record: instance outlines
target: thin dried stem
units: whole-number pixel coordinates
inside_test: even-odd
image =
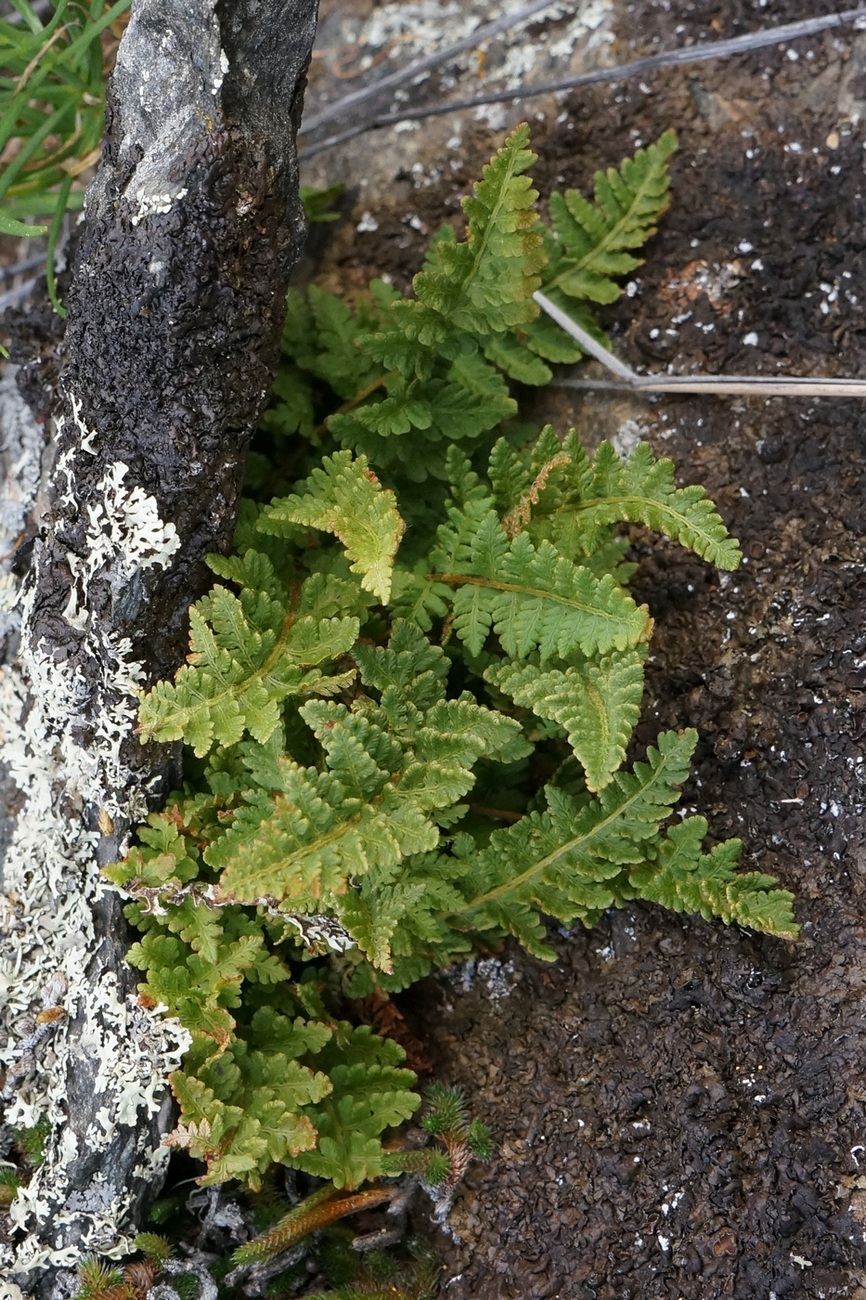
[[[842,26],[846,26],[866,20],[866,5],[832,14],[764,29],[726,40],[708,42],[661,52],[607,68],[596,68],[580,74],[548,82],[494,92],[466,99],[396,110],[360,121],[340,133],[302,148],[301,154],[310,156],[335,147],[361,134],[400,122],[413,121],[502,102],[523,101],[533,97],[577,89],[587,85],[616,83],[665,68],[724,58],[800,39]],[[330,121],[358,102],[350,96],[333,105],[326,120]],[[305,123],[304,134],[325,123],[320,113]],[[387,83],[383,80],[368,88],[365,97],[375,94]],[[418,75],[411,64],[404,70],[406,80]],[[470,43],[478,43],[482,38],[481,31],[476,31]],[[456,47],[442,53],[447,57],[456,52]]]
[[[541,10],[552,7],[554,0],[534,0],[534,2],[517,11],[476,29],[456,42],[419,58],[308,116],[303,125],[303,134],[309,134],[358,107],[362,103],[388,90],[393,90],[423,75],[469,49],[474,49],[486,41],[521,24]]]
[[[866,397],[866,379],[814,379],[807,377],[752,376],[682,376],[640,375],[620,360],[541,292],[533,295],[539,306],[585,350],[619,379],[620,383],[567,378],[556,381],[559,387],[619,391],[628,390],[640,393],[696,393],[704,395],[735,396]]]

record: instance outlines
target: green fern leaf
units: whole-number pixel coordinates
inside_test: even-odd
[[[515,334],[496,336],[485,344],[484,351],[485,357],[517,382],[533,386],[542,386],[551,380],[553,373],[537,353],[538,349],[527,345],[527,336]],[[578,359],[570,355],[569,360]]]
[[[572,338],[545,313],[540,313],[538,317],[520,328],[517,337],[522,346],[546,362],[569,365],[578,362],[584,355],[584,351]],[[544,291],[550,299],[604,346],[609,346],[609,340],[594,318],[590,310],[585,304],[569,298],[549,284],[544,284]],[[554,269],[558,264],[558,251],[554,245],[550,264]]]
[[[201,756],[215,743],[232,746],[246,733],[265,743],[279,726],[282,703],[291,696],[334,693],[351,681],[352,673],[334,674],[320,667],[347,653],[358,636],[358,617],[320,617],[306,612],[309,600],[324,593],[322,579],[309,579],[293,600],[276,582],[270,562],[263,555],[254,561],[248,552],[243,563],[248,574],[267,575],[268,587],[263,590],[244,586],[239,597],[219,586],[190,609],[190,663],[179,670],[173,683],[161,682],[142,697],[139,716],[142,742],[184,739]],[[234,574],[242,571],[214,557],[214,565]]]
[[[361,587],[371,592],[384,604],[389,600],[394,557],[404,530],[393,492],[382,488],[364,455],[355,459],[348,450],[324,457],[322,462],[291,496],[276,501],[260,515],[258,527],[262,532],[279,535],[298,527],[316,528],[334,534],[344,547],[353,573],[361,574]]]
[[[594,179],[594,203],[590,203],[575,189],[551,196],[549,214],[562,250],[548,285],[574,298],[603,303],[615,301],[622,291],[611,277],[626,275],[642,263],[631,251],[642,246],[655,232],[658,219],[668,206],[669,179],[667,163],[677,146],[676,133],[667,130],[658,141],[623,162],[620,168],[597,172]]]
[[[396,930],[407,914],[427,905],[423,882],[384,885],[375,872],[371,874],[377,878],[366,877],[362,890],[348,893],[338,901],[340,922],[355,941],[357,948],[376,970],[389,974],[393,971],[392,944]]]
[[[328,701],[314,701],[301,710],[301,715],[311,728],[324,749],[331,774],[335,777],[348,800],[373,798],[381,792],[385,784],[402,769],[404,757],[402,746],[384,728],[362,714],[350,711],[346,706]]]
[[[529,814],[507,830],[493,832],[489,846],[465,864],[474,894],[458,922],[461,930],[470,922],[475,932],[511,933],[540,958],[552,959],[554,954],[545,941],[539,914],[549,914],[568,924],[577,917],[589,925],[618,897],[612,884],[625,866],[643,861],[642,844],[653,842],[686,777],[698,733],[662,733],[657,749],[649,749],[647,763],[637,763],[633,773],[619,772],[595,800],[579,800],[553,787],[547,787],[547,811]]]
[[[539,506],[537,516],[542,532],[551,529],[557,539],[564,519],[582,531],[586,549],[595,549],[608,525],[622,521],[642,522],[686,546],[706,560],[725,570],[737,569],[741,559],[740,547],[730,535],[711,501],[701,486],[675,487],[673,463],[666,458],[656,460],[649,445],[641,442],[624,465],[609,442],[602,443],[593,461],[589,460],[573,430],[562,445],[567,458],[557,476],[560,497]]]
[[[139,846],[132,849],[125,861],[105,868],[105,875],[114,883],[127,889],[133,880],[141,887],[159,889],[167,885],[179,888],[196,877],[200,871],[199,853],[181,833],[177,823],[169,813],[151,813],[148,818],[148,824],[138,828]]]
[[[532,475],[524,457],[519,454],[505,438],[500,438],[494,445],[489,456],[488,475],[491,483],[493,500],[497,509],[504,514],[511,510],[528,491],[532,480]]]
[[[297,433],[306,438],[312,437],[316,422],[312,384],[304,373],[286,358],[275,379],[269,407],[263,414],[262,423],[265,428],[285,438]]]
[[[206,1159],[210,1153],[224,1138],[226,1134],[243,1117],[239,1107],[227,1107],[218,1100],[213,1090],[198,1078],[183,1071],[176,1071],[170,1077],[172,1090],[181,1109],[182,1125],[170,1136],[168,1144],[186,1147],[195,1158]]]
[[[147,971],[147,981],[138,987],[156,1004],[162,1003],[194,1034],[207,1039],[210,1049],[226,1047],[236,1025],[233,1016],[213,997],[213,985],[204,988],[196,987],[195,978],[202,968],[201,963],[195,973],[188,964],[190,950],[179,940],[165,934],[149,933],[130,949],[129,960],[132,965]],[[240,988],[244,971],[236,967],[229,974],[222,995],[226,1001]]]
[[[399,692],[401,702],[412,703],[417,709],[425,709],[445,698],[445,685],[450,665],[447,657],[441,647],[431,644],[410,621],[396,619],[387,647],[356,645],[353,652],[364,685],[383,694],[391,688]]]
[[[255,1190],[261,1186],[261,1174],[275,1160],[290,1164],[302,1152],[315,1146],[316,1134],[312,1121],[281,1102],[267,1086],[248,1088],[240,1093],[245,1105],[225,1104],[198,1078],[182,1072],[171,1075],[172,1089],[181,1108],[181,1121],[166,1140],[167,1144],[188,1150],[193,1157],[207,1162],[207,1171],[200,1181],[202,1185],[212,1185],[242,1176]]]
[[[186,897],[178,904],[170,908],[166,920],[167,927],[171,932],[176,933],[197,953],[215,965],[219,959],[220,946],[224,939],[224,934],[220,910],[212,907],[202,900]]]
[[[449,760],[470,769],[482,755],[489,761],[508,763],[529,755],[531,748],[524,739],[519,725],[512,719],[492,710],[479,706],[471,694],[466,692],[459,697],[436,704],[426,713],[416,738],[416,751],[420,759],[440,762]]]
[[[472,654],[479,654],[490,631],[495,631],[510,658],[525,658],[537,648],[543,661],[554,656],[567,657],[577,649],[587,656],[616,649],[623,650],[647,639],[652,625],[645,607],[638,607],[609,576],[598,580],[588,569],[574,565],[543,540],[537,550],[524,532],[509,542],[494,511],[486,512],[468,547],[468,558],[459,565],[465,572],[434,574],[431,581],[456,588],[453,600],[453,628]],[[434,559],[441,558],[441,546]]]
[[[349,399],[357,390],[357,386],[367,378],[357,344],[358,335],[369,323],[359,321],[357,314],[349,309],[341,299],[313,284],[308,287],[307,298],[315,326],[315,341],[313,358],[307,364],[319,378],[325,380],[342,399]],[[313,341],[308,334],[307,347]]]
[[[319,898],[344,892],[348,881],[375,866],[396,866],[404,857],[436,847],[439,832],[415,801],[407,800],[382,777],[380,792],[367,803],[351,798],[331,774],[302,768],[288,760],[282,760],[283,792],[272,800],[260,799],[239,811],[231,829],[208,849],[205,856],[211,865],[221,868],[220,896],[228,901],[254,901],[263,896],[275,896],[289,902],[295,909],[314,911]]]
[[[283,352],[300,369],[327,383],[341,399],[350,399],[359,387],[364,387],[376,377],[370,361],[359,345],[361,336],[379,324],[382,312],[375,286],[371,286],[370,300],[360,299],[354,311],[350,311],[341,299],[315,285],[310,285],[306,301],[294,288],[289,291],[282,341]],[[284,396],[278,392],[284,401],[291,400],[291,392]]]
[[[430,813],[453,804],[474,784],[473,765],[483,753],[491,760],[510,761],[528,752],[517,723],[481,706],[467,693],[456,700],[442,700],[446,658],[409,624],[398,624],[387,648],[356,648],[366,683],[380,686],[382,705],[361,698],[351,707],[327,701],[311,701],[299,711],[321,744],[328,768],[321,773],[281,757],[273,764],[280,789],[255,794],[236,812],[233,823],[205,852],[207,863],[222,870],[216,901],[250,902],[271,896],[300,910],[315,910],[323,900],[339,900],[352,882],[376,869],[385,881],[404,859],[436,848],[440,832]]]
[[[326,1074],[315,1066],[318,1056],[334,1036],[334,1026],[280,1016],[272,1008],[262,1007],[234,1041],[218,1054],[210,1053],[198,1066],[195,1074],[179,1072],[172,1077],[172,1086],[181,1107],[181,1123],[169,1140],[172,1145],[184,1146],[209,1165],[203,1184],[222,1182],[233,1176],[242,1176],[255,1189],[261,1185],[262,1175],[272,1163],[293,1164],[299,1153],[314,1148],[317,1138],[315,1129],[304,1109],[320,1103],[333,1088]]]
[[[792,913],[793,894],[778,888],[775,878],[762,873],[737,873],[735,869],[741,850],[741,841],[734,839],[716,846],[704,855],[701,845],[708,829],[704,817],[694,816],[671,828],[659,847],[654,860],[631,869],[630,881],[640,897],[660,904],[674,911],[697,913],[708,919],[718,917],[728,924],[735,922],[784,938],[795,939],[799,932]]]
[[[424,267],[413,282],[416,298],[376,303],[385,308],[366,333],[340,308],[319,295],[303,308],[286,347],[298,366],[324,374],[313,344],[300,338],[306,331],[328,349],[330,380],[349,401],[326,421],[328,430],[342,445],[364,455],[378,468],[398,467],[412,481],[443,477],[443,457],[451,441],[477,439],[517,412],[499,371],[530,382],[544,382],[550,373],[546,365],[518,333],[537,319],[539,313],[532,296],[547,260],[543,235],[533,207],[537,195],[525,173],[533,160],[526,126],[517,129],[485,170],[484,177],[463,204],[468,220],[464,242],[447,226],[433,239]],[[350,397],[340,364],[351,365],[353,349],[360,349],[368,366]],[[574,354],[561,339],[546,349]],[[385,370],[374,378],[369,363]],[[413,431],[425,433],[424,439],[407,438]]]
[[[356,1188],[364,1181],[382,1176],[385,1155],[380,1136],[386,1128],[398,1125],[408,1120],[421,1103],[420,1095],[409,1090],[415,1081],[414,1072],[401,1067],[406,1054],[395,1042],[378,1037],[366,1026],[354,1028],[342,1021],[337,1027],[333,1040],[318,1056],[317,1063],[328,1075],[333,1085],[332,1090],[319,1104],[306,1110],[319,1136],[316,1149],[299,1155],[295,1163],[307,1173],[331,1180],[337,1188]]]
[[[539,718],[553,720],[566,729],[569,742],[585,771],[588,789],[595,792],[607,785],[624,760],[627,745],[638,720],[643,687],[643,663],[647,653],[642,645],[618,655],[609,655],[597,661],[543,671],[534,663],[510,663],[489,668],[483,675],[521,705],[529,707]]]
[[[333,1036],[333,1027],[298,1015],[293,1020],[277,1011],[271,1006],[260,1006],[254,1013],[246,1038],[252,1047],[290,1061],[320,1052]],[[325,1076],[319,1075],[318,1087],[324,1090],[319,1095],[325,1095]],[[309,1097],[305,1096],[303,1101],[308,1101]]]
[[[483,172],[483,179],[474,188],[474,195],[462,201],[468,224],[466,241],[460,244],[447,232],[432,245],[427,267],[414,278],[413,287],[421,305],[458,328],[482,337],[504,331],[536,317],[532,294],[540,285],[540,272],[546,260],[534,210],[537,194],[525,173],[537,157],[528,149],[529,133],[526,124],[517,128]]]

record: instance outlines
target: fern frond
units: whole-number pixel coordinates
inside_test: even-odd
[[[649,749],[646,763],[636,763],[633,773],[619,772],[595,800],[577,800],[552,786],[546,789],[547,810],[530,814],[508,829],[494,832],[487,847],[465,863],[474,893],[458,922],[458,929],[470,924],[475,932],[512,933],[537,956],[551,960],[554,954],[545,941],[539,915],[548,914],[568,924],[577,918],[590,925],[617,898],[612,883],[625,866],[642,861],[641,845],[654,840],[686,777],[698,733],[662,733],[657,749]]]
[[[463,887],[466,871],[464,862],[439,850],[406,860],[393,884],[384,887],[374,873],[360,881],[357,894],[341,901],[341,914],[358,942],[358,949],[346,955],[346,962],[353,966],[352,996],[366,996],[372,989],[371,966],[375,968],[375,984],[386,991],[400,991],[438,967],[444,967],[467,957],[471,951],[471,942],[449,924],[447,918],[461,910],[465,902]],[[387,951],[387,962],[382,961],[377,944]]]
[[[283,353],[301,370],[328,384],[341,399],[348,399],[361,387],[365,387],[376,379],[378,371],[359,346],[360,336],[379,325],[385,305],[381,300],[381,290],[385,289],[387,301],[397,295],[380,283],[372,285],[370,299],[360,298],[352,311],[337,296],[314,285],[310,286],[306,299],[295,289],[289,290],[282,340]]]
[[[372,764],[363,775],[367,802],[349,794],[330,772],[318,773],[285,759],[280,762],[284,791],[272,799],[261,798],[239,810],[231,829],[205,852],[210,865],[221,869],[220,896],[226,900],[253,901],[264,896],[276,896],[299,910],[315,911],[319,898],[344,892],[350,879],[375,867],[394,867],[406,856],[434,848],[439,832],[415,801],[404,799],[388,782],[389,774]]]
[[[474,784],[473,766],[481,755],[508,763],[528,750],[517,723],[481,706],[468,693],[455,700],[443,700],[442,678],[445,656],[409,625],[398,623],[388,647],[356,648],[366,683],[381,688],[381,705],[361,698],[351,706],[315,700],[298,710],[321,744],[326,770],[305,769],[285,757],[276,760],[277,791],[257,791],[237,811],[232,824],[205,852],[206,861],[223,872],[214,897],[221,902],[250,902],[269,895],[297,910],[316,910],[324,900],[336,909],[341,922],[359,943],[373,942],[361,931],[355,935],[352,923],[369,924],[364,916],[353,912],[350,898],[341,903],[349,884],[376,870],[380,888],[404,859],[436,849],[440,835],[433,813],[458,801]],[[387,953],[378,940],[372,946],[387,969]]]
[[[138,829],[139,846],[131,850],[126,860],[105,869],[105,875],[116,884],[125,887],[133,880],[143,887],[158,889],[166,885],[181,886],[196,877],[200,868],[198,852],[181,833],[176,821],[165,813],[153,813],[148,816],[148,824]]]
[[[624,760],[627,745],[638,720],[643,689],[643,664],[647,650],[641,645],[621,654],[562,668],[542,669],[534,663],[493,665],[483,675],[519,704],[530,708],[539,718],[552,720],[566,729],[569,742],[585,771],[588,789],[595,792],[607,785]]]
[[[594,179],[594,202],[589,202],[576,190],[551,195],[550,216],[560,247],[560,256],[548,286],[572,297],[602,304],[615,301],[623,290],[611,277],[627,275],[642,263],[631,250],[641,247],[654,234],[658,220],[668,205],[669,179],[667,163],[678,145],[675,133],[667,130],[659,140],[623,162],[620,168],[597,172]]]
[[[458,244],[449,231],[433,243],[427,264],[412,283],[420,304],[460,329],[481,336],[504,332],[536,316],[531,293],[540,286],[540,272],[546,260],[534,210],[537,193],[525,173],[537,158],[529,149],[529,128],[524,124],[518,127],[483,171],[483,179],[474,188],[473,196],[465,198],[462,205],[468,220],[466,241]]]
[[[139,988],[154,1004],[163,1003],[195,1035],[207,1040],[208,1051],[225,1050],[235,1028],[235,1020],[227,1009],[238,997],[242,983],[263,955],[263,936],[258,926],[247,922],[245,934],[235,935],[224,921],[223,936],[215,954],[195,952],[178,938],[155,931],[149,932],[130,948],[129,959],[131,964],[147,972],[147,980]]]
[[[493,501],[498,511],[504,514],[514,507],[528,490],[532,477],[530,469],[526,462],[526,457],[518,453],[505,438],[499,438],[491,450],[488,466],[488,476],[491,484]]]
[[[702,852],[702,842],[708,830],[704,817],[694,816],[671,828],[660,844],[653,860],[632,868],[629,879],[639,896],[675,911],[699,914],[708,919],[719,916],[727,925],[735,922],[782,938],[795,939],[799,932],[792,913],[793,894],[779,888],[774,877],[759,872],[737,873],[735,869],[743,845],[736,838],[716,846],[706,854]]]
[[[238,597],[224,587],[217,587],[190,609],[190,662],[177,672],[174,683],[160,682],[142,697],[139,715],[142,742],[184,739],[198,755],[206,754],[215,741],[228,747],[241,739],[245,732],[265,743],[279,726],[283,701],[292,696],[335,693],[351,682],[352,672],[335,673],[328,666],[351,649],[361,625],[357,616],[322,617],[317,598],[324,594],[322,581],[309,579],[290,596],[279,583],[266,556],[253,560],[249,552],[245,558],[246,572],[268,576],[265,587],[243,586]],[[213,566],[237,575],[240,570],[213,556]]]
[[[562,445],[566,458],[556,476],[557,492],[532,515],[542,531],[557,539],[563,526],[580,529],[586,550],[595,550],[607,525],[623,521],[641,522],[688,547],[702,558],[725,570],[737,569],[741,559],[740,547],[730,535],[702,486],[675,487],[673,462],[666,458],[656,459],[649,445],[641,442],[623,465],[611,444],[602,442],[594,459],[588,458],[573,430]]]
[[[298,527],[314,528],[334,534],[345,549],[352,572],[361,575],[361,587],[371,592],[384,604],[389,600],[394,557],[405,527],[399,515],[394,493],[382,487],[364,455],[354,458],[348,450],[324,457],[322,462],[291,496],[277,500],[262,512],[258,522],[259,531],[274,535],[285,535]]]
[[[338,1188],[355,1188],[365,1181],[382,1176],[385,1157],[381,1141],[383,1130],[406,1122],[420,1105],[421,1097],[410,1089],[417,1079],[412,1071],[404,1068],[405,1051],[392,1040],[380,1038],[366,1026],[354,1027],[341,1021],[332,1040],[316,1059],[331,1080],[332,1090],[318,1103],[304,1111],[315,1127],[319,1139],[316,1148],[297,1156],[297,1166],[309,1174],[328,1179]]]
[[[326,1073],[318,1068],[318,1057],[334,1034],[334,1026],[280,1016],[269,1008],[261,1008],[222,1052],[194,1051],[185,1071],[176,1072],[170,1081],[181,1110],[181,1119],[169,1142],[206,1161],[209,1169],[202,1182],[213,1183],[241,1174],[255,1189],[271,1163],[293,1164],[299,1154],[316,1146],[316,1130],[305,1109],[322,1101],[332,1088]]]
[[[328,430],[344,445],[366,455],[373,464],[387,471],[399,467],[412,482],[445,477],[444,460],[451,440],[474,441],[517,413],[517,407],[500,374],[479,355],[475,344],[468,338],[462,353],[444,366],[439,358],[433,375],[408,380],[397,372],[385,377],[382,386],[387,395],[378,401],[358,406],[350,413],[337,413],[328,420]]]
[[[346,408],[328,419],[328,431],[344,445],[368,456],[375,466],[397,467],[413,481],[444,477],[443,462],[448,445],[455,440],[474,441],[516,414],[516,406],[497,367],[512,376],[542,383],[550,374],[516,339],[513,332],[539,315],[531,293],[540,285],[540,272],[546,263],[544,244],[533,205],[537,195],[525,173],[536,157],[527,149],[528,130],[519,126],[485,170],[484,177],[463,204],[468,220],[465,240],[460,241],[448,226],[432,242],[424,268],[413,280],[415,299],[393,301],[380,328],[358,338],[358,345],[385,369],[376,401],[366,402],[370,389],[359,388]],[[406,437],[412,430],[424,433],[409,445]]]
[[[537,649],[543,661],[555,656],[565,658],[577,649],[587,656],[636,645],[650,636],[651,623],[645,606],[638,607],[609,576],[598,580],[588,569],[574,565],[545,540],[536,548],[524,532],[509,542],[494,511],[486,511],[469,544],[459,572],[431,574],[431,581],[455,588],[453,600],[453,627],[472,654],[479,654],[490,631],[495,631],[510,658],[525,658]],[[433,564],[441,557],[441,548],[433,557]]]
[[[396,619],[387,646],[368,646],[360,643],[354,648],[353,657],[358,665],[362,682],[367,687],[383,694],[391,688],[398,692],[401,702],[410,703],[420,709],[428,708],[445,698],[445,685],[450,665],[447,657],[441,647],[433,645],[411,621]]]

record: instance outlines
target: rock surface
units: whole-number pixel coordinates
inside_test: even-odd
[[[171,1111],[164,1081],[183,1053],[185,1034],[137,1003],[119,897],[101,886],[98,869],[123,853],[128,832],[176,775],[176,755],[162,747],[141,748],[135,735],[135,689],[169,673],[184,656],[186,609],[207,581],[203,557],[230,544],[249,437],[273,376],[288,277],[303,242],[295,143],[316,16],[315,1],[139,0],[123,39],[109,94],[105,150],[89,196],[67,300],[69,317],[53,411],[57,426],[41,480],[30,564],[20,592],[20,658],[3,669],[0,711],[4,763],[16,790],[3,862],[3,1048],[7,1125],[28,1126],[47,1113],[53,1125],[44,1162],[12,1207],[12,1238],[0,1246],[1,1269],[38,1295],[61,1294],[64,1269],[86,1249],[122,1255],[143,1199],[156,1190],[167,1152],[159,1144]],[[32,490],[32,461],[43,444],[36,438],[19,471],[20,493]],[[29,366],[26,391],[39,387]]]

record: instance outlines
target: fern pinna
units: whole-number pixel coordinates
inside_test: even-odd
[[[142,740],[185,739],[201,761],[184,788],[140,831],[138,846],[108,874],[129,895],[128,915],[143,932],[129,959],[147,973],[142,993],[180,1018],[193,1035],[185,1068],[171,1079],[181,1116],[171,1141],[206,1162],[206,1183],[239,1177],[256,1188],[272,1163],[293,1166],[350,1191],[399,1167],[386,1136],[420,1104],[400,1046],[351,1021],[351,998],[399,988],[512,935],[540,958],[551,959],[545,918],[592,925],[604,910],[637,897],[793,938],[792,897],[766,875],[737,873],[738,841],[703,849],[704,819],[669,822],[697,739],[692,731],[662,733],[641,761],[623,766],[639,711],[651,618],[626,589],[632,569],[618,525],[642,522],[726,570],[737,567],[740,552],[701,488],[675,486],[672,466],[641,444],[624,464],[607,443],[590,456],[576,436],[518,424],[513,382],[543,384],[552,364],[578,358],[576,345],[539,314],[531,294],[539,287],[588,321],[588,303],[611,301],[666,204],[672,134],[596,179],[594,203],[571,191],[550,199],[551,230],[537,214],[526,127],[511,135],[465,203],[466,232],[440,231],[406,299],[379,281],[351,307],[319,288],[290,297],[282,370],[265,424],[276,478],[292,463],[295,486],[270,504],[244,503],[235,555],[210,560],[221,583],[191,610],[191,655],[173,683],[158,683],[141,700]],[[537,789],[537,770],[553,774]]]

